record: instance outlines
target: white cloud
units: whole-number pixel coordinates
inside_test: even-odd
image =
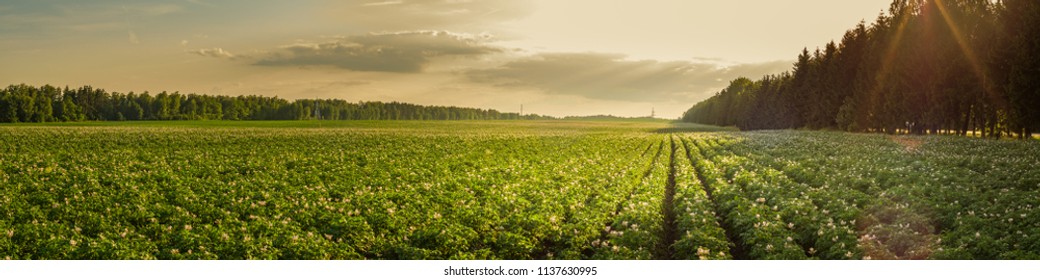
[[[347,22],[352,26],[369,30],[392,30],[445,29],[475,31],[491,29],[504,21],[526,17],[534,12],[534,6],[531,0],[494,0],[472,1],[448,0],[389,0],[385,1],[359,0],[339,1],[337,6],[330,11],[333,17],[340,18]]]
[[[362,6],[367,7],[376,6],[397,5],[401,4],[404,2],[400,0],[395,0],[393,1],[373,2],[362,4]]]
[[[226,51],[221,48],[209,48],[207,49],[200,49],[189,51],[190,53],[202,56],[218,58],[231,59],[235,59],[240,57],[235,55],[230,52]]]
[[[411,73],[420,72],[435,58],[461,56],[476,56],[499,52],[499,49],[485,44],[490,38],[486,35],[457,33],[441,31],[409,31],[407,32],[377,33],[362,35],[339,37],[334,40],[320,43],[299,43],[283,47],[259,60],[256,64],[266,66],[329,66],[356,71]]]
[[[132,30],[128,30],[128,39],[129,43],[134,44],[140,44],[140,41],[136,33]]]
[[[539,89],[549,95],[574,95],[592,99],[646,102],[693,102],[705,98],[726,85],[726,81],[743,76],[757,78],[763,75],[790,70],[791,62],[783,61],[755,64],[741,64],[727,67],[711,63],[683,61],[629,60],[623,55],[596,53],[543,53],[512,61],[495,68],[465,71],[466,76],[472,81],[507,88]]]

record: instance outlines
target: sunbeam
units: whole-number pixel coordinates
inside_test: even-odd
[[[958,25],[954,20],[949,11],[947,10],[946,1],[942,0],[934,0],[935,4],[943,19],[949,28],[958,46],[969,63],[975,75],[989,96],[994,96],[990,88],[987,84],[988,78],[985,70],[979,58]]]

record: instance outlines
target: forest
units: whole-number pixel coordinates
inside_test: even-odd
[[[975,135],[985,137],[1028,137],[1040,129],[1040,45],[1040,0],[895,0],[886,13],[881,13],[872,24],[862,22],[846,32],[840,43],[831,42],[813,51],[805,49],[799,54],[793,70],[755,80],[738,78],[712,97],[693,106],[682,117],[683,121],[735,127],[745,130],[805,128],[862,132]]]
[[[276,97],[253,96],[231,96],[188,94],[162,92],[154,95],[145,92],[140,94],[111,92],[88,86],[72,89],[46,85],[38,87],[21,84],[0,89],[0,122],[130,121],[141,120],[490,120],[513,119],[545,119],[551,117],[500,112],[492,110],[446,106],[426,106],[396,102],[364,102],[352,103],[337,99],[302,99],[290,101]]]

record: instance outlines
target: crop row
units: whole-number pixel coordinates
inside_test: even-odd
[[[677,159],[675,163],[675,197],[674,210],[676,214],[676,221],[679,235],[674,246],[675,258],[680,259],[729,259],[733,258],[730,247],[736,246],[728,240],[725,230],[719,222],[719,218],[712,201],[694,168],[699,155],[695,155],[696,151],[688,147],[688,143],[685,138],[680,137],[677,144]]]
[[[793,180],[782,172],[727,150],[739,139],[723,137],[698,137],[691,140],[690,148],[704,156],[697,167],[704,173],[705,179],[714,191],[716,200],[733,231],[738,232],[746,253],[749,258],[786,259],[811,258],[833,259],[860,258],[860,252],[856,244],[857,237],[854,226],[857,208],[838,194]]]

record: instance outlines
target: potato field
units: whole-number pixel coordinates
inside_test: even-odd
[[[49,126],[0,125],[0,259],[653,259],[1040,259],[1040,142],[941,136],[902,136],[800,131],[735,132],[714,127],[658,122],[584,121],[545,121],[211,122],[72,123]]]

